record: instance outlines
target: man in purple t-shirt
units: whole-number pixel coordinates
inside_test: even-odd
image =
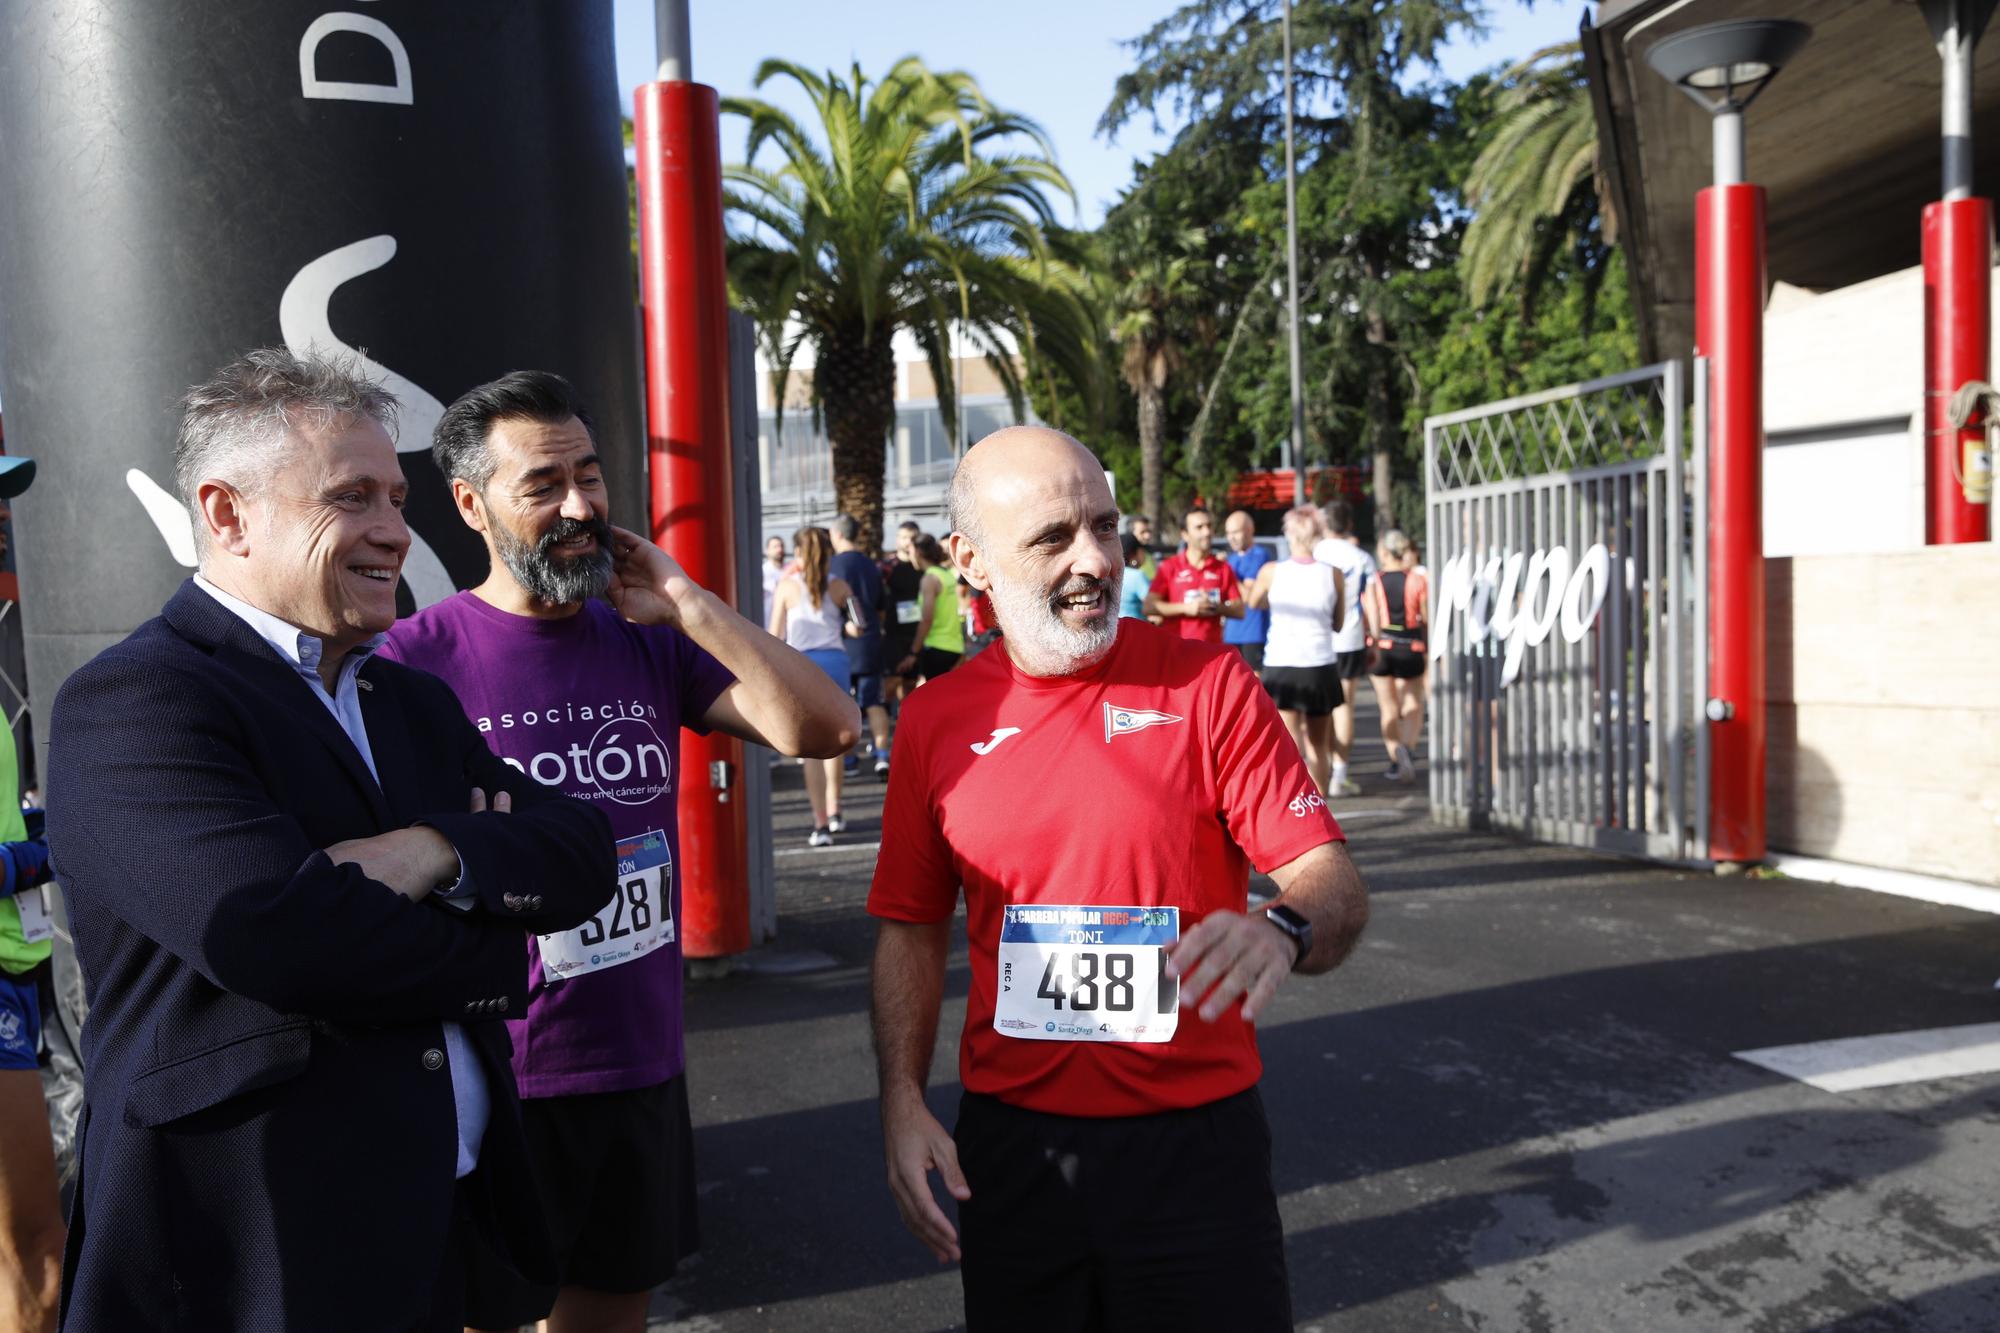
[[[650,1293],[698,1243],[684,1058],[676,762],[680,728],[719,729],[793,756],[840,757],[861,733],[857,707],[822,671],[700,588],[658,547],[607,522],[608,501],[590,417],[565,379],[547,372],[516,372],[466,393],[444,413],[432,450],[466,524],[484,536],[492,566],[485,582],[398,623],[380,653],[445,678],[496,754],[544,784],[592,803],[610,819],[621,882],[609,905],[579,929],[530,941],[528,1014],[510,1025],[525,1125],[562,1274],[560,1290],[525,1288],[476,1256],[470,1323],[479,1328],[515,1328],[555,1312],[562,1327],[643,1330]]]

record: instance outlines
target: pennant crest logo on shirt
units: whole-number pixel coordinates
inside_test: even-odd
[[[1104,707],[1105,739],[1108,744],[1114,736],[1134,732],[1155,726],[1183,722],[1183,717],[1152,710],[1128,708],[1106,703]]]

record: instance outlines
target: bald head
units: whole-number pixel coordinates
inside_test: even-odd
[[[1100,658],[1111,647],[1117,632],[1117,578],[1122,580],[1122,561],[1117,538],[1118,513],[1101,465],[1091,452],[1067,434],[1041,427],[1011,427],[988,436],[965,453],[949,485],[952,564],[970,586],[990,593],[1008,653],[1023,670],[1038,676],[1066,674]]]
[[[1039,426],[1010,426],[987,435],[966,452],[955,471],[947,489],[948,514],[954,531],[966,534],[976,546],[984,546],[984,515],[996,504],[1013,506],[1030,490],[1095,484],[1107,505],[1111,496],[1100,461],[1084,445],[1061,431]]]

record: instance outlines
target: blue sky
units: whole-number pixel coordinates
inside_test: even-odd
[[[780,56],[816,68],[845,68],[858,59],[866,73],[878,73],[902,55],[917,53],[933,66],[964,69],[976,77],[994,103],[1040,120],[1055,144],[1059,162],[1077,187],[1080,223],[1093,226],[1131,178],[1133,159],[1149,157],[1168,141],[1143,121],[1129,124],[1109,143],[1094,132],[1118,75],[1130,67],[1130,55],[1121,45],[1178,7],[1174,0],[1007,0],[999,4],[973,4],[960,0],[924,5],[866,0],[763,0],[753,7],[727,0],[691,0],[693,76],[728,95],[748,93],[755,68],[765,57]],[[1583,0],[1540,0],[1531,9],[1515,0],[1488,0],[1490,34],[1482,41],[1455,43],[1442,60],[1442,73],[1457,79],[1490,65],[1510,63],[1540,48],[1575,36]],[[614,0],[619,75],[629,113],[631,89],[654,76],[654,0]],[[740,155],[742,122],[726,118],[723,128],[725,158]],[[773,82],[764,94],[795,111],[804,107]]]

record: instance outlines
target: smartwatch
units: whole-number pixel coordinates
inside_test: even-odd
[[[1311,951],[1313,942],[1313,927],[1309,918],[1282,904],[1266,907],[1264,914],[1267,920],[1290,938],[1295,945],[1294,971],[1304,961]]]

